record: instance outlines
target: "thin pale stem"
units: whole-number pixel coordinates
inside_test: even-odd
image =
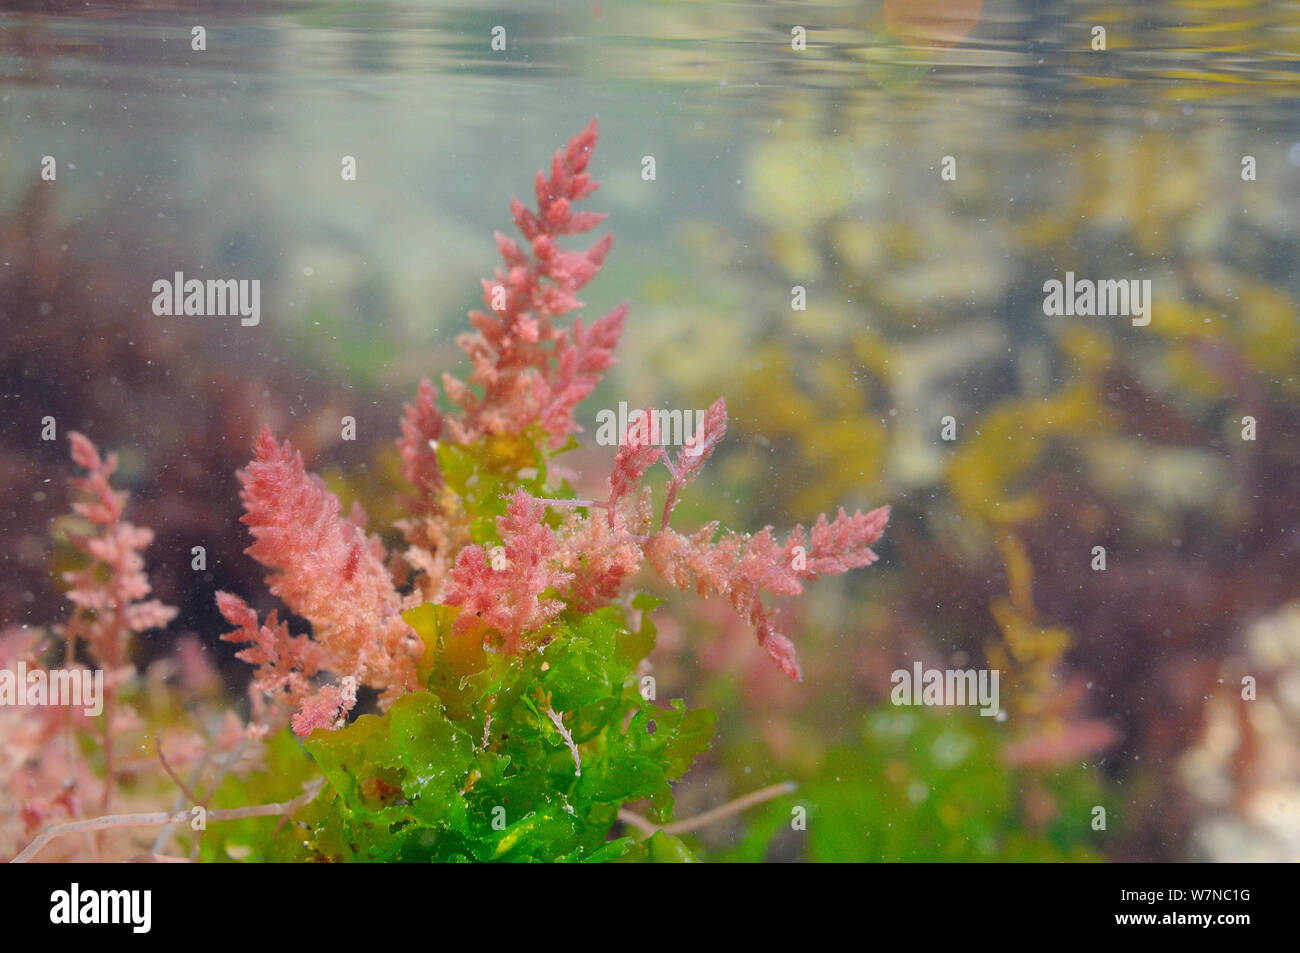
[[[158,758],[165,772],[177,786],[185,797],[189,799],[190,803],[197,803],[197,799],[189,787],[179,777],[174,771],[167,759],[159,737],[155,735],[154,742]]]
[[[113,722],[115,715],[116,685],[109,679],[104,692],[104,738],[103,745],[104,757],[105,785],[100,810],[102,815],[108,812],[115,780],[114,767]],[[124,600],[119,597],[115,606],[111,631],[112,637],[108,644],[112,649],[108,659],[96,660],[114,674],[120,669],[122,661],[120,657],[123,640],[123,632],[126,627]],[[120,565],[114,565],[113,572],[115,581],[121,574]]]
[[[596,508],[609,508],[609,504],[606,502],[582,499],[567,499],[535,497],[533,499],[544,504],[554,506],[566,506]]]
[[[571,734],[564,724],[562,715],[557,713],[552,708],[548,707],[544,709],[545,713],[554,725],[564,741],[570,752],[575,764],[575,776],[581,776],[581,761],[579,752]]]
[[[661,519],[660,530],[661,532],[667,529],[670,521],[671,514],[675,506],[676,498],[682,486],[675,473],[668,486]],[[667,459],[665,455],[665,463]]]
[[[195,787],[201,779],[203,771],[211,758],[210,750],[204,752],[192,774],[189,788]],[[162,850],[172,829],[172,825],[165,825],[154,842],[153,850],[156,854]],[[194,803],[192,796],[188,795],[186,787],[181,787],[173,804],[173,812],[181,810],[185,805],[187,796],[191,797],[190,804]]]
[[[772,799],[792,793],[798,788],[794,781],[787,781],[761,789],[700,814],[664,825],[659,825],[636,813],[626,809],[619,809],[618,819],[640,830],[648,836],[660,831],[672,835],[693,831],[739,813]]]
[[[71,834],[104,830],[117,827],[143,827],[181,823],[191,819],[191,811],[184,810],[176,812],[161,812],[109,815],[83,820],[66,822],[49,827],[10,862],[22,864],[34,858],[44,846],[54,839]],[[321,778],[311,783],[301,795],[289,801],[227,809],[215,809],[207,812],[206,820],[212,822],[284,815],[290,814],[314,799],[325,781]]]
[[[71,671],[75,664],[77,631],[81,624],[82,610],[78,607],[62,633],[65,640],[64,665],[65,670]],[[80,757],[78,750],[73,717],[73,708],[68,706],[65,725],[65,736],[67,747],[67,755],[72,774],[75,778]],[[93,836],[87,835],[87,842],[93,857],[98,855],[98,846]]]

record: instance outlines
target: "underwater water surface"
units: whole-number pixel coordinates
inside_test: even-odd
[[[355,501],[395,563],[408,546],[501,545],[492,494],[463,536],[412,539],[399,423],[422,378],[467,377],[472,363],[456,342],[503,279],[494,231],[516,236],[509,199],[534,200],[534,173],[595,118],[600,131],[589,169],[602,188],[582,201],[614,244],[581,295],[584,325],[628,303],[616,361],[572,413],[579,447],[547,458],[549,493],[602,502],[615,456],[600,424],[630,408],[682,409],[687,426],[725,397],[726,433],[672,511],[672,526],[753,534],[769,524],[780,545],[819,516],[890,506],[875,565],[813,572],[802,595],[765,588],[803,667],[798,682],[724,587],[704,600],[643,570],[618,595],[631,620],[654,615],[654,650],[624,676],[666,712],[671,698],[717,714],[710,741],[672,777],[678,823],[761,791],[764,798],[669,831],[682,850],[706,860],[855,861],[1300,860],[1300,237],[1300,4],[955,0],[801,3],[531,2],[482,3],[6,4],[0,16],[0,610],[7,666],[29,651],[56,668],[79,567],[69,431],[119,455],[113,486],[131,491],[126,518],[155,532],[144,558],[154,596],[177,613],[121,646],[118,810],[171,810],[189,803],[159,766],[153,739],[175,731],[174,759],[221,808],[288,799],[332,764],[314,770],[290,730],[232,742],[262,715],[215,593],[230,591],[304,636],[320,623],[267,591],[268,561],[251,557],[239,479],[264,425],[292,445],[348,511]],[[7,708],[13,755],[0,762],[0,858],[17,855],[46,825],[99,814],[113,757],[85,756],[84,798],[44,796],[39,749],[57,728],[25,728]],[[212,860],[321,859],[335,842],[322,833],[314,857],[281,857],[263,822],[237,821],[196,838],[184,829],[52,841],[43,859],[123,859],[148,851]],[[597,755],[570,713],[535,701],[553,774]],[[389,709],[389,684],[375,675],[337,715],[340,734]],[[598,816],[614,839],[656,824],[641,790]],[[186,313],[185,281],[241,281],[224,313]],[[489,447],[531,488],[533,457],[504,439]],[[450,616],[406,621],[450,656]],[[416,604],[422,562],[393,571],[397,595]],[[388,773],[368,806],[411,797]],[[371,858],[416,859],[387,841]],[[667,473],[654,471],[655,520]],[[652,614],[634,591],[666,600]]]

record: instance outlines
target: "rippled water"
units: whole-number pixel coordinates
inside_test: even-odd
[[[652,211],[623,229],[633,237],[661,235],[664,223],[698,209],[725,216],[734,207],[745,146],[792,122],[873,153],[861,187],[888,193],[912,189],[908,171],[950,153],[992,169],[1058,167],[1074,149],[1114,134],[1119,162],[1128,133],[1255,146],[1282,161],[1300,162],[1296,128],[1300,9],[1295,3],[931,3],[955,19],[945,27],[906,13],[909,4],[520,3],[499,15],[472,3],[272,5],[267,12],[99,9],[0,14],[0,108],[7,173],[0,193],[13,202],[33,150],[68,154],[66,184],[77,202],[160,206],[156,214],[221,244],[257,240],[225,232],[292,223],[296,236],[409,246],[438,238],[420,231],[432,208],[486,223],[481,196],[522,182],[537,150],[595,114],[604,124],[609,178],[615,182],[642,154],[657,152],[666,172]],[[358,153],[363,172],[346,209],[332,202],[336,154]],[[190,50],[190,28],[201,21],[209,33],[206,52]],[[168,246],[166,225],[129,240]],[[1095,25],[1107,30],[1107,51],[1090,50]],[[791,50],[791,30],[807,29],[807,50]],[[490,48],[495,26],[505,27],[506,50]],[[1012,180],[998,184],[1010,200],[1021,185]]]

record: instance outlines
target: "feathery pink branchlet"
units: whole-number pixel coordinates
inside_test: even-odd
[[[259,652],[279,651],[280,664],[305,673],[314,666],[380,690],[383,704],[415,687],[415,665],[423,646],[400,614],[403,607],[376,540],[367,539],[361,527],[341,514],[341,504],[318,477],[306,473],[301,456],[286,442],[280,446],[266,427],[257,439],[255,459],[240,475],[246,522],[255,540],[246,552],[269,569],[268,588],[292,611],[309,621],[319,654],[309,653],[272,624],[270,637],[255,629],[230,599],[221,606],[229,621],[241,627],[226,637],[233,641],[250,641]],[[333,689],[322,697],[337,702],[337,718],[347,714],[356,695]],[[311,702],[312,724],[319,723],[323,709],[319,699],[307,694],[303,703]]]
[[[504,516],[497,520],[504,552],[495,567],[489,555],[477,544],[463,548],[450,575],[444,599],[447,604],[462,607],[453,629],[458,634],[484,626],[500,634],[504,651],[517,652],[523,647],[523,637],[538,630],[544,623],[563,610],[564,604],[557,599],[539,599],[546,590],[563,586],[571,579],[570,574],[554,564],[555,534],[542,520],[546,508],[520,489],[514,495]]]
[[[486,434],[522,432],[536,422],[550,435],[551,446],[559,446],[577,427],[572,413],[614,361],[613,354],[626,318],[625,304],[587,326],[579,319],[568,329],[554,323],[581,306],[577,293],[598,272],[613,240],[608,235],[584,251],[565,250],[556,239],[589,231],[606,217],[601,213],[573,211],[574,205],[594,192],[599,184],[585,172],[598,134],[595,120],[554,155],[549,177],[538,171],[535,184],[536,212],[516,199],[510,204],[515,223],[525,241],[523,245],[498,233],[495,241],[506,266],[482,282],[486,310],[469,313],[473,332],[461,335],[457,342],[469,357],[473,368],[467,382],[444,374],[443,389],[460,413],[447,418],[448,431],[457,442],[469,443]]]
[[[427,378],[420,381],[416,404],[406,404],[400,424],[402,435],[397,442],[402,464],[402,475],[419,493],[416,509],[421,512],[429,512],[436,507],[436,494],[443,484],[442,476],[434,445],[443,433],[444,421],[436,405],[437,396],[435,387]]]
[[[113,490],[108,480],[118,467],[115,453],[103,459],[93,443],[79,432],[70,433],[72,459],[89,473],[70,482],[87,497],[74,504],[74,511],[97,527],[97,532],[72,538],[75,545],[92,560],[85,568],[63,575],[71,587],[67,595],[81,610],[69,625],[67,635],[85,639],[95,660],[109,671],[110,679],[126,661],[130,635],[165,626],[176,616],[176,610],[146,596],[152,591],[144,570],[143,552],[153,540],[153,531],[122,520],[128,493]]]
[[[618,504],[636,488],[645,472],[664,455],[651,411],[647,408],[641,411],[638,420],[645,422],[639,427],[630,426],[615,456],[614,467],[608,479],[609,495],[607,504],[611,526]]]
[[[679,588],[693,588],[702,595],[724,597],[755,629],[759,641],[779,667],[795,681],[802,678],[794,646],[777,628],[773,611],[762,602],[762,592],[783,596],[799,595],[803,590],[800,579],[844,573],[848,569],[871,564],[878,557],[870,547],[880,538],[888,519],[888,506],[865,513],[858,511],[851,518],[841,509],[835,522],[828,524],[823,514],[814,526],[808,546],[803,546],[804,528],[797,525],[785,547],[777,546],[769,526],[754,535],[725,534],[715,542],[716,524],[710,524],[689,538],[667,528],[652,536],[645,545],[646,558],[659,575]]]

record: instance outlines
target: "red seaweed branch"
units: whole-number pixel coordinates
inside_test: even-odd
[[[176,616],[176,610],[148,597],[151,588],[144,570],[143,552],[153,540],[153,532],[122,519],[129,493],[112,489],[109,480],[118,465],[115,453],[103,459],[94,444],[79,432],[70,433],[72,459],[89,473],[70,482],[85,497],[74,504],[74,511],[97,528],[90,534],[72,536],[73,544],[90,559],[83,569],[64,574],[71,587],[66,596],[77,608],[62,633],[67,643],[67,660],[71,664],[77,638],[84,641],[93,663],[105,669],[104,694],[104,724],[105,781],[101,809],[106,812],[110,803],[114,774],[113,740],[117,731],[116,716],[117,685],[129,674],[129,641],[132,635],[165,626]]]
[[[439,412],[434,384],[423,379],[414,403],[406,406],[397,443],[404,476],[418,491],[403,522],[413,592],[399,596],[380,542],[340,515],[340,504],[316,477],[306,474],[300,456],[263,431],[255,459],[241,475],[247,522],[256,540],[247,551],[271,570],[270,589],[295,613],[312,623],[312,637],[292,636],[273,613],[264,625],[240,598],[222,593],[219,606],[236,630],[225,637],[249,645],[239,656],[259,667],[256,688],[299,707],[293,723],[298,734],[341,724],[363,684],[379,688],[385,703],[412,687],[420,644],[399,613],[424,600],[460,608],[452,633],[480,638],[491,649],[519,653],[546,643],[548,623],[562,612],[589,612],[618,598],[626,581],[647,561],[671,585],[724,599],[755,628],[759,643],[789,677],[802,677],[793,645],[780,631],[762,595],[797,596],[806,580],[872,564],[889,509],[819,518],[809,533],[800,526],[780,545],[768,527],[753,535],[723,533],[712,523],[687,537],[669,527],[680,492],[694,480],[726,432],[726,403],[720,398],[704,413],[702,427],[673,459],[661,447],[653,414],[639,411],[615,457],[606,501],[535,498],[517,487],[496,528],[502,544],[497,552],[472,539],[467,516],[447,487],[437,454],[440,439],[498,454],[495,469],[513,467],[510,448],[539,434],[545,451],[554,452],[578,429],[573,412],[609,368],[627,313],[624,305],[586,327],[579,317],[567,328],[558,321],[582,306],[576,294],[598,272],[611,245],[608,235],[582,251],[565,250],[557,240],[593,229],[605,216],[574,209],[599,186],[586,172],[598,131],[594,121],[553,156],[549,174],[537,173],[535,211],[514,200],[510,209],[523,242],[496,235],[504,266],[482,284],[485,309],[469,313],[472,330],[457,339],[472,364],[468,378],[442,377],[452,414]],[[660,460],[669,472],[663,507],[654,530],[643,476]],[[558,529],[546,522],[546,505],[569,508]],[[318,687],[321,672],[332,672],[338,680]],[[506,481],[521,480],[522,460]]]
[[[259,666],[255,688],[270,696],[284,697],[300,708],[294,718],[294,731],[303,736],[316,727],[337,727],[355,704],[358,685],[367,684],[380,690],[383,705],[415,687],[415,665],[423,646],[400,614],[404,604],[385,565],[386,556],[377,537],[367,538],[361,525],[343,517],[338,499],[317,476],[305,473],[301,456],[264,429],[257,440],[256,458],[240,475],[246,522],[256,541],[245,551],[269,569],[268,588],[293,612],[311,622],[313,638],[293,637],[273,616],[259,628],[255,614],[237,595],[218,593],[218,608],[236,629],[222,637],[251,645],[239,657]],[[311,680],[323,668],[339,677],[338,683],[315,688]]]

